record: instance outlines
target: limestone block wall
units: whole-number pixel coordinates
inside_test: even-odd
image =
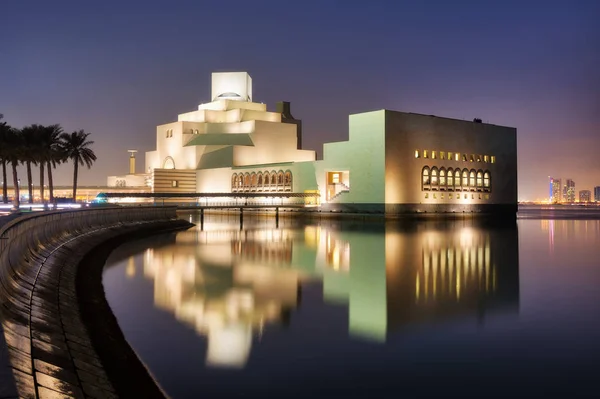
[[[76,288],[76,278],[78,274],[87,272],[80,263],[89,252],[106,240],[137,231],[181,226],[187,222],[176,219],[176,207],[110,207],[105,208],[50,212],[28,215],[10,221],[0,229],[0,318],[3,327],[13,375],[20,397],[35,398],[52,397],[111,398],[123,396],[106,371],[84,320],[87,316],[82,312],[79,299],[81,294]],[[155,384],[145,384],[154,386],[154,394],[148,394],[144,397],[161,397],[161,393]],[[93,318],[102,318],[103,314],[94,314]]]

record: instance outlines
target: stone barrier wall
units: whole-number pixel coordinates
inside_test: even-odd
[[[74,397],[79,398],[113,398],[119,396],[105,371],[89,334],[82,320],[76,287],[76,273],[85,273],[85,265],[79,265],[86,254],[103,242],[124,234],[151,229],[184,228],[183,221],[177,219],[175,207],[153,207],[113,207],[39,213],[26,215],[9,222],[0,229],[0,314],[10,362],[19,397],[34,398]]]

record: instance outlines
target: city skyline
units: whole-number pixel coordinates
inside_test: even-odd
[[[67,2],[55,6],[41,2],[36,6],[9,3],[3,8],[8,20],[0,29],[0,42],[9,62],[3,65],[0,80],[4,95],[0,97],[0,111],[11,126],[60,123],[68,130],[81,127],[93,134],[99,162],[89,171],[82,171],[81,185],[104,184],[106,176],[128,171],[128,149],[134,146],[141,153],[151,150],[156,126],[173,118],[181,108],[207,101],[210,81],[204,77],[212,70],[249,70],[257,80],[274,82],[253,95],[273,110],[277,101],[292,101],[295,117],[303,120],[305,148],[322,153],[323,142],[347,140],[348,114],[383,108],[472,120],[477,117],[488,123],[518,127],[519,200],[547,199],[546,176],[568,176],[577,182],[577,189],[592,189],[600,184],[600,161],[596,156],[600,121],[598,100],[600,57],[596,50],[600,42],[600,29],[594,24],[600,14],[600,5],[592,2],[527,2],[505,2],[476,8],[471,1],[423,4],[376,2],[365,5],[326,1],[301,7],[264,2],[249,10],[231,3],[201,5],[184,1],[185,7],[149,4],[142,11],[135,5],[106,2],[99,6]],[[70,184],[70,169],[61,167],[57,172],[57,184]],[[17,27],[23,19],[29,21],[27,32]],[[193,22],[202,14],[202,23]],[[569,151],[564,151],[567,137]]]

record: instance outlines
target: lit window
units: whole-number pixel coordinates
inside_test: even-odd
[[[436,193],[433,193],[433,199],[437,199],[437,197]]]
[[[442,199],[443,201],[444,197],[444,193],[441,193],[440,195],[440,199]]]
[[[462,154],[462,161],[465,162],[467,161],[467,156],[466,154]]]
[[[481,162],[481,155],[479,154],[476,155],[476,160],[477,162]]]
[[[490,196],[489,194],[485,194],[485,197],[483,197],[487,200],[489,200]]]
[[[491,163],[495,163],[496,159],[495,156],[491,156]]]
[[[436,151],[432,151],[431,153],[431,157],[432,159],[436,159],[437,158],[437,154]]]
[[[488,155],[484,155],[484,162],[487,163],[489,162],[489,157]]]
[[[455,153],[454,156],[455,161],[459,161],[460,154],[459,153]]]
[[[447,160],[452,160],[453,158],[453,154],[452,152],[448,152],[447,155]]]
[[[486,171],[483,176],[483,186],[486,191],[489,191],[490,185],[490,173],[487,171]]]
[[[447,185],[449,190],[451,190],[453,189],[454,181],[453,176],[454,172],[452,169],[448,169],[447,174]]]
[[[481,171],[477,171],[476,179],[477,184],[477,188],[482,188],[483,186],[483,172]]]
[[[470,162],[474,162],[474,156],[475,158],[474,154],[471,154],[470,157]]]
[[[454,179],[455,189],[458,190],[460,189],[461,181],[461,174],[459,169],[457,169],[455,170]]]
[[[425,195],[425,199],[428,199],[429,197],[429,193],[426,192]]]
[[[415,150],[415,158],[419,158],[420,157],[419,150]]]
[[[442,151],[440,151],[440,158],[441,160],[445,160],[445,157],[446,153]]]
[[[427,150],[423,150],[423,158],[428,158],[428,152]]]
[[[449,193],[448,196],[449,199],[452,199],[453,198],[453,194],[451,193]]]
[[[471,170],[469,176],[469,186],[473,188],[476,186],[476,179],[475,181],[476,176],[476,172],[473,170]]]
[[[464,199],[468,199],[468,194],[464,194]]]
[[[430,172],[428,167],[424,167],[422,173],[422,182],[423,186],[422,189],[429,189],[430,181]]]
[[[199,132],[196,128],[196,130],[194,130],[194,134],[197,135],[199,134]]]
[[[431,171],[431,185],[437,187],[438,183],[438,172],[437,168],[433,167]]]
[[[465,168],[462,173],[462,183],[463,189],[467,188],[469,184],[468,179],[468,172]]]
[[[178,181],[174,180],[172,182],[172,187],[178,187]]]
[[[444,168],[441,168],[439,172],[439,184],[442,189],[445,189],[446,183],[446,172]]]

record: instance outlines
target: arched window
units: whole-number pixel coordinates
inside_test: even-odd
[[[483,172],[480,170],[478,170],[476,176],[476,184],[478,189],[481,189],[483,186]]]
[[[172,157],[168,156],[169,157],[166,157],[163,163],[163,169],[175,169],[175,165],[174,161]]]
[[[430,171],[429,167],[425,166],[422,171],[422,190],[429,189],[430,189]]]
[[[283,186],[284,180],[284,175],[283,171],[279,171],[277,175],[277,185],[279,186]]]
[[[246,173],[244,176],[244,186],[245,190],[248,190],[250,186],[250,177],[249,173]]]
[[[469,173],[467,169],[463,169],[462,174],[462,186],[463,190],[469,189],[468,188],[469,183],[468,178],[468,173]]]
[[[459,169],[456,169],[454,173],[454,178],[455,190],[460,190],[461,184],[461,173]]]
[[[433,189],[436,189],[438,185],[438,169],[435,167],[434,166],[431,170],[431,185]]]
[[[236,191],[237,187],[237,182],[238,178],[237,174],[233,173],[231,183],[232,191]]]
[[[439,183],[440,189],[445,189],[446,187],[446,172],[444,168],[441,168],[439,172]]]
[[[263,185],[263,177],[262,172],[259,172],[257,176],[258,176],[258,180],[257,185],[258,187],[262,187]]]
[[[449,190],[453,190],[454,186],[454,180],[453,175],[454,177],[454,173],[453,169],[449,168],[447,171],[447,186]]]
[[[263,179],[263,182],[265,187],[268,187],[270,183],[270,176],[268,171],[263,174],[264,181]]]
[[[277,176],[275,171],[272,171],[271,174],[271,186],[276,186],[277,184]]]
[[[476,187],[476,171],[472,169],[469,174],[469,187],[474,188]]]
[[[257,186],[257,177],[256,173],[253,172],[251,175],[250,181],[251,183],[251,187],[254,191]]]
[[[291,190],[292,184],[292,174],[289,170],[285,172],[284,179],[284,184],[286,188],[287,189]]]
[[[491,191],[491,178],[489,170],[484,172],[483,180],[483,184],[485,191]]]

